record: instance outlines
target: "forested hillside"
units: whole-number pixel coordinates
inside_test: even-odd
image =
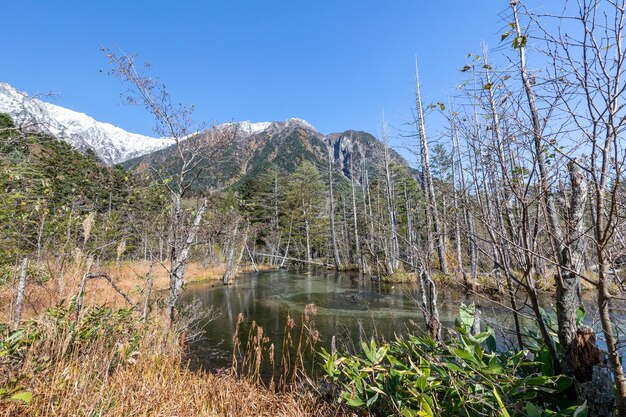
[[[224,145],[219,158],[203,161],[193,168],[198,177],[194,182],[192,188],[197,195],[212,188],[228,186],[254,178],[265,171],[271,166],[275,167],[285,174],[292,174],[299,164],[306,161],[321,169],[326,169],[329,151],[337,173],[347,179],[353,176],[359,177],[365,166],[376,172],[383,163],[385,145],[369,133],[357,131],[350,131],[325,135],[319,132],[304,120],[296,119],[289,119],[283,122],[259,123],[260,127],[249,131],[244,123],[227,123],[210,128],[185,140],[193,142],[195,147],[203,148],[217,135],[225,136],[228,140]],[[175,172],[181,162],[176,153],[176,145],[127,161],[121,165],[131,170],[151,172],[155,171],[162,172],[162,176],[170,175]],[[388,149],[390,161],[409,167],[409,163],[393,149]]]
[[[2,228],[0,255],[3,264],[13,265],[18,257],[27,255],[43,260],[50,256],[64,256],[79,248],[103,259],[115,258],[116,246],[122,241],[126,241],[128,250],[134,251],[139,243],[136,232],[140,224],[160,211],[163,203],[157,185],[150,185],[139,177],[131,175],[121,168],[106,166],[91,153],[82,153],[74,149],[67,143],[46,135],[32,133],[16,128],[8,115],[2,114],[0,118],[0,166],[2,173],[0,180],[3,197],[0,202],[0,212]],[[91,239],[84,239],[80,226],[88,219],[95,226],[90,229]]]

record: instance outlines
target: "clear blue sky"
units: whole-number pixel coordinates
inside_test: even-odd
[[[152,134],[153,121],[143,110],[123,105],[120,99],[122,85],[106,73],[110,69],[98,47],[118,45],[128,52],[138,52],[143,61],[149,61],[176,101],[196,105],[196,119],[223,122],[233,120],[271,121],[294,117],[305,118],[324,133],[355,129],[379,134],[382,109],[393,127],[410,120],[413,101],[414,56],[418,55],[425,102],[445,101],[452,88],[461,78],[459,71],[468,52],[478,52],[482,40],[496,47],[503,24],[498,15],[509,3],[503,0],[439,0],[348,1],[332,0],[302,1],[298,0],[132,1],[32,1],[0,0],[2,52],[0,79],[30,93],[51,91],[60,94],[54,103],[85,113],[99,120],[112,123],[132,132]]]

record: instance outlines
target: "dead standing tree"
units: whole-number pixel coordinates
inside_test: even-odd
[[[553,15],[547,13],[536,15],[522,8],[523,13],[539,28],[544,55],[551,64],[547,85],[557,113],[564,115],[563,125],[557,130],[576,133],[578,154],[588,155],[586,159],[575,160],[575,151],[564,152],[553,139],[544,137],[538,127],[539,121],[533,113],[533,136],[542,153],[549,151],[564,154],[570,161],[569,170],[573,189],[564,234],[551,230],[558,261],[557,288],[557,312],[559,316],[559,336],[565,352],[564,367],[566,372],[575,374],[579,330],[575,320],[575,309],[579,303],[577,293],[580,277],[596,286],[599,317],[608,352],[608,360],[616,387],[618,412],[620,416],[626,416],[626,380],[620,358],[618,337],[610,305],[614,298],[610,270],[610,252],[615,243],[615,232],[620,225],[619,203],[623,189],[621,183],[624,179],[626,152],[621,134],[626,126],[625,88],[626,54],[622,43],[626,24],[626,1],[581,0],[577,2],[567,3]],[[520,28],[517,1],[511,1],[516,35],[513,44],[519,50],[522,75],[530,104],[534,98],[531,81],[525,72],[524,55],[527,36]],[[582,239],[592,243],[597,269],[597,278],[582,271]],[[588,181],[590,213],[585,217],[586,183]],[[547,204],[548,224],[552,230],[550,215],[551,207]],[[589,219],[590,227],[584,227],[584,217]],[[595,364],[593,360],[586,366]]]
[[[330,233],[334,266],[337,273],[342,267],[338,246],[335,219],[334,181],[334,168],[332,154],[333,150],[333,146],[329,138],[328,143],[328,176],[329,198],[329,217]]]
[[[448,272],[446,257],[446,248],[444,236],[440,219],[431,168],[430,164],[428,139],[426,135],[425,121],[417,63],[416,61],[415,74],[415,90],[417,125],[417,131],[420,143],[420,150],[423,185],[424,193],[426,197],[426,211],[428,244],[429,250],[435,247],[434,242],[436,240],[436,247],[439,266],[442,273],[447,274]],[[434,231],[434,240],[430,237]]]
[[[212,129],[199,133],[202,129],[194,123],[192,117],[193,107],[173,103],[170,94],[158,79],[144,75],[150,69],[150,65],[138,66],[135,55],[129,55],[120,50],[116,51],[103,48],[102,50],[113,67],[111,73],[126,85],[127,89],[123,96],[128,104],[141,105],[155,118],[156,123],[155,132],[162,137],[171,139],[176,158],[165,173],[154,172],[168,192],[170,199],[169,228],[166,241],[169,258],[169,291],[165,309],[164,334],[167,336],[175,317],[175,310],[185,279],[185,269],[189,259],[191,247],[194,243],[209,201],[206,196],[200,199],[199,205],[194,209],[183,203],[185,199],[190,198],[193,186],[201,175],[219,156],[225,146],[235,134],[227,129]]]
[[[417,63],[416,61],[415,74],[416,123],[420,146],[419,150],[422,173],[422,187],[425,198],[425,215],[426,221],[425,246],[420,254],[419,249],[413,251],[417,263],[414,267],[418,276],[422,298],[422,303],[421,307],[429,334],[434,340],[441,341],[441,327],[437,305],[437,290],[436,285],[431,276],[432,265],[430,260],[430,256],[436,246],[439,267],[442,273],[447,274],[448,270],[447,266],[445,241],[439,214],[429,158],[429,149],[425,126],[425,119],[421,94]]]

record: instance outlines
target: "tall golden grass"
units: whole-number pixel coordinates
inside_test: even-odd
[[[320,338],[319,332],[315,329],[313,318],[317,313],[316,305],[312,304],[307,304],[304,309],[299,324],[294,320],[288,312],[284,331],[284,335],[278,352],[274,343],[265,335],[262,327],[254,320],[248,328],[248,335],[244,346],[240,338],[241,326],[245,319],[243,314],[239,314],[233,339],[234,348],[232,353],[231,374],[242,377],[258,385],[267,386],[270,390],[285,393],[291,392],[295,389],[308,390],[318,393],[316,384],[308,377],[314,373],[312,369],[307,369],[307,365],[316,367],[318,354],[316,346]],[[267,374],[263,376],[263,367]],[[276,359],[279,352],[281,357]]]
[[[155,310],[147,321],[142,320],[140,310],[146,285],[146,275],[150,270],[154,281],[153,294],[168,287],[167,269],[156,264],[151,268],[148,262],[113,262],[98,266],[96,270],[107,274],[136,306],[132,310],[125,299],[104,279],[88,280],[80,310],[70,303],[78,296],[82,274],[87,268],[79,262],[65,267],[62,272],[53,265],[37,265],[51,276],[44,284],[27,286],[24,320],[17,334],[1,322],[8,322],[11,293],[10,286],[0,287],[0,416],[224,416],[326,416],[343,415],[341,409],[322,401],[313,388],[299,393],[296,382],[305,378],[303,355],[315,355],[315,343],[318,337],[311,320],[315,312],[314,306],[307,306],[300,327],[289,317],[287,336],[282,344],[279,375],[268,384],[261,376],[261,363],[268,360],[275,366],[274,347],[263,334],[263,329],[254,323],[243,350],[238,332],[231,372],[217,375],[203,370],[190,370],[185,358],[185,329],[178,328],[164,341],[162,315]],[[189,281],[220,279],[224,271],[223,265],[207,267],[193,263],[188,266]],[[9,399],[16,392],[32,393],[32,398],[28,403]],[[11,347],[11,337],[19,342]]]
[[[204,371],[190,371],[183,360],[184,347],[180,333],[163,341],[159,317],[143,323],[133,314],[103,322],[89,319],[91,313],[98,318],[98,309],[84,309],[80,317],[75,317],[71,309],[61,309],[61,314],[43,315],[27,322],[23,328],[25,333],[36,335],[19,350],[0,359],[0,388],[26,390],[32,393],[32,400],[28,404],[18,401],[0,400],[0,416],[188,416],[328,416],[341,415],[339,409],[322,402],[313,392],[299,393],[292,389],[275,390],[262,386],[254,372],[241,378],[233,374],[217,375]],[[118,317],[110,311],[106,317]]]

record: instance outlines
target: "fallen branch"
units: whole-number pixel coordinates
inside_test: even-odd
[[[288,260],[317,265],[321,266],[334,267],[334,265],[332,264],[304,260],[296,258],[289,257],[285,257],[278,255],[265,254],[259,253],[254,254],[258,256],[263,256],[273,258],[283,258]]]
[[[88,273],[86,277],[88,279],[104,278],[110,283],[114,290],[116,290],[125,300],[129,304],[134,307],[135,305],[127,294],[116,285],[108,274],[103,272],[96,272],[92,273]]]

